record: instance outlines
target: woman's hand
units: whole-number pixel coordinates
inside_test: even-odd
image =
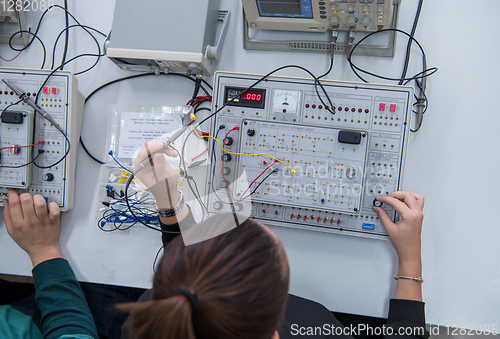
[[[423,218],[424,197],[414,193],[397,191],[392,193],[388,196],[380,196],[375,199],[389,205],[395,209],[401,217],[400,221],[394,223],[384,209],[380,207],[374,207],[380,218],[399,257],[400,263],[412,263],[421,261],[421,234]]]
[[[391,241],[399,257],[399,265],[398,274],[399,276],[415,278],[422,276],[421,247],[421,233],[423,218],[424,197],[414,193],[408,192],[394,192],[387,196],[380,196],[376,199],[391,206],[400,214],[401,218],[398,222],[394,223],[384,209],[380,207],[374,207],[385,227]],[[414,280],[406,279],[399,279],[397,283],[394,298],[399,299],[422,301],[422,290],[421,283]]]
[[[155,198],[158,209],[169,209],[176,205],[180,198],[179,192],[177,188],[177,180],[176,175],[168,162],[163,155],[165,154],[172,157],[177,157],[177,153],[173,149],[169,148],[162,152],[154,154],[164,147],[163,141],[154,140],[146,142],[139,152],[134,165],[134,169],[137,169],[141,162],[148,157],[152,159],[150,163],[138,172],[137,176],[146,187],[151,191]]]
[[[4,209],[4,220],[8,234],[30,257],[33,267],[46,260],[62,257],[59,244],[60,224],[60,208],[54,201],[47,205],[45,199],[40,195],[31,196],[29,193],[24,193],[19,196],[17,190],[13,189],[8,189],[8,199],[3,199]]]

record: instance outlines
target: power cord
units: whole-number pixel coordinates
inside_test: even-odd
[[[66,33],[65,36],[65,44],[62,59],[61,64],[63,64],[65,63],[68,51],[69,35],[69,19],[68,4],[67,0],[64,0],[65,18]],[[63,70],[63,67],[60,69]],[[53,59],[55,57],[54,55]]]
[[[159,76],[164,75],[173,76],[177,76],[188,79],[191,81],[196,82],[196,79],[183,74],[172,73],[156,75],[155,73],[141,73],[116,79],[108,82],[102,85],[95,89],[87,96],[85,100],[85,104],[98,92],[103,89],[113,84],[132,79],[148,76]],[[82,147],[89,157],[96,162],[100,164],[105,164],[105,162],[101,161],[91,154],[85,145],[82,138],[80,136],[80,143]],[[200,83],[200,88],[209,96],[208,90]],[[203,79],[201,83],[204,83]],[[211,86],[208,87],[211,88]]]

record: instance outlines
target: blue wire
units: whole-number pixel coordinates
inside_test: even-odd
[[[113,155],[113,151],[111,149],[108,153],[117,164],[125,170],[130,173],[131,173],[133,172],[123,166]]]
[[[132,215],[127,215],[128,209],[121,210],[116,208],[114,208],[119,206],[126,207],[126,204],[120,203],[115,203],[110,206],[107,210],[103,212],[102,221],[99,225],[100,229],[104,229],[104,225],[108,223],[115,223],[122,215],[126,218],[120,221],[121,224],[127,224],[134,223],[137,221]],[[154,201],[153,197],[152,199],[147,197],[151,194],[148,193],[132,204],[131,207],[136,210],[136,213],[143,215],[138,218],[144,222],[148,222],[153,225],[159,226],[159,220],[157,216],[149,216],[144,213],[143,209],[134,206],[137,204],[144,203],[148,201]]]

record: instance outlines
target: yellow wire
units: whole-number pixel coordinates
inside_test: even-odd
[[[181,181],[177,184],[178,187],[181,186],[185,179],[185,176],[183,176]]]
[[[296,171],[291,168],[291,167],[281,160],[273,156],[266,153],[249,154],[245,153],[236,153],[225,150],[221,142],[215,138],[211,136],[200,136],[197,132],[193,125],[193,127],[194,133],[200,138],[209,138],[215,140],[220,146],[224,152],[230,154],[234,155],[253,156],[258,156],[262,155],[267,156],[273,159],[278,162],[282,163],[283,164],[289,169],[292,174],[296,174]]]

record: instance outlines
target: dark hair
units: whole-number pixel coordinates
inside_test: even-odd
[[[185,247],[180,235],[166,246],[153,280],[152,301],[119,306],[123,310],[128,310],[133,314],[132,337],[144,339],[168,338],[177,339],[207,339],[211,338],[238,339],[270,339],[283,322],[288,295],[289,279],[289,268],[285,253],[280,241],[265,227],[252,219],[248,219],[236,228],[219,236]],[[208,219],[196,226],[198,230],[219,226],[224,223],[234,222],[233,214],[223,214]],[[199,302],[199,307],[194,313],[191,304],[184,295],[173,295],[179,289],[195,292]]]

